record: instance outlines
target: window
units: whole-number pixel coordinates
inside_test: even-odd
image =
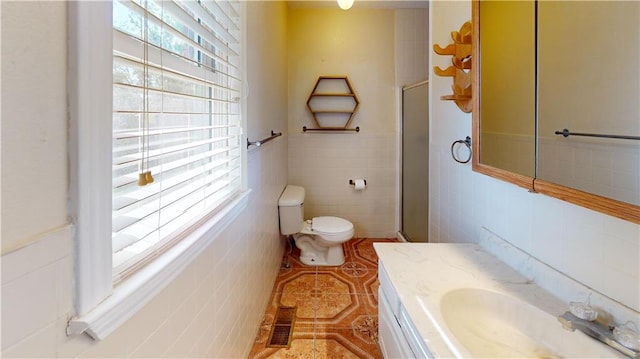
[[[68,335],[86,333],[97,340],[103,339],[137,312],[198,256],[246,208],[249,192],[246,188],[246,144],[242,131],[244,121],[242,96],[244,4],[238,0],[116,0],[108,1],[78,1],[68,3],[69,34],[68,77],[70,123],[70,202],[75,234],[76,316],[69,321]]]
[[[241,129],[240,106],[241,78],[239,13],[238,4],[233,2],[189,1],[118,0],[113,2],[113,155],[112,181],[113,191],[112,235],[114,275],[118,278],[145,263],[145,259],[180,237],[186,228],[237,194],[241,186]]]

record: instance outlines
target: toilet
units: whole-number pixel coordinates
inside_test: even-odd
[[[304,221],[304,208],[305,188],[288,184],[280,197],[278,203],[280,226],[281,233],[287,236],[292,235],[296,245],[301,251],[300,258],[301,262],[307,265],[322,266],[341,266],[345,261],[342,245],[354,236],[353,223],[341,218],[329,216],[315,217],[309,220]]]

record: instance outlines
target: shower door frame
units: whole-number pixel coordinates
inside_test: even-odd
[[[429,162],[430,158],[429,149],[430,136],[429,115],[430,106],[429,101],[429,80],[424,80],[401,88],[400,99],[401,104],[400,125],[400,192],[399,197],[400,201],[399,216],[399,222],[400,228],[398,234],[401,239],[412,243],[411,237],[406,233],[405,218],[405,202],[404,198],[405,184],[405,169],[404,167],[406,158],[405,153],[405,91],[407,91],[421,86],[425,86],[426,92],[426,111],[424,115],[426,119],[426,163],[427,175],[424,179],[424,185],[426,186],[427,196],[426,211],[424,221],[426,223],[424,237],[425,240],[415,241],[424,243],[428,242],[429,232],[429,196]]]

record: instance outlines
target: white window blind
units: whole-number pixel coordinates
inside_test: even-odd
[[[241,189],[241,110],[240,5],[237,1],[220,1],[118,0],[113,2],[113,90],[112,239],[114,280],[123,277],[176,241],[193,226],[230,201]]]

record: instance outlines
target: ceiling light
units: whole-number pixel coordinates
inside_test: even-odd
[[[337,0],[337,2],[340,8],[344,10],[347,10],[351,8],[354,2],[354,0]]]

